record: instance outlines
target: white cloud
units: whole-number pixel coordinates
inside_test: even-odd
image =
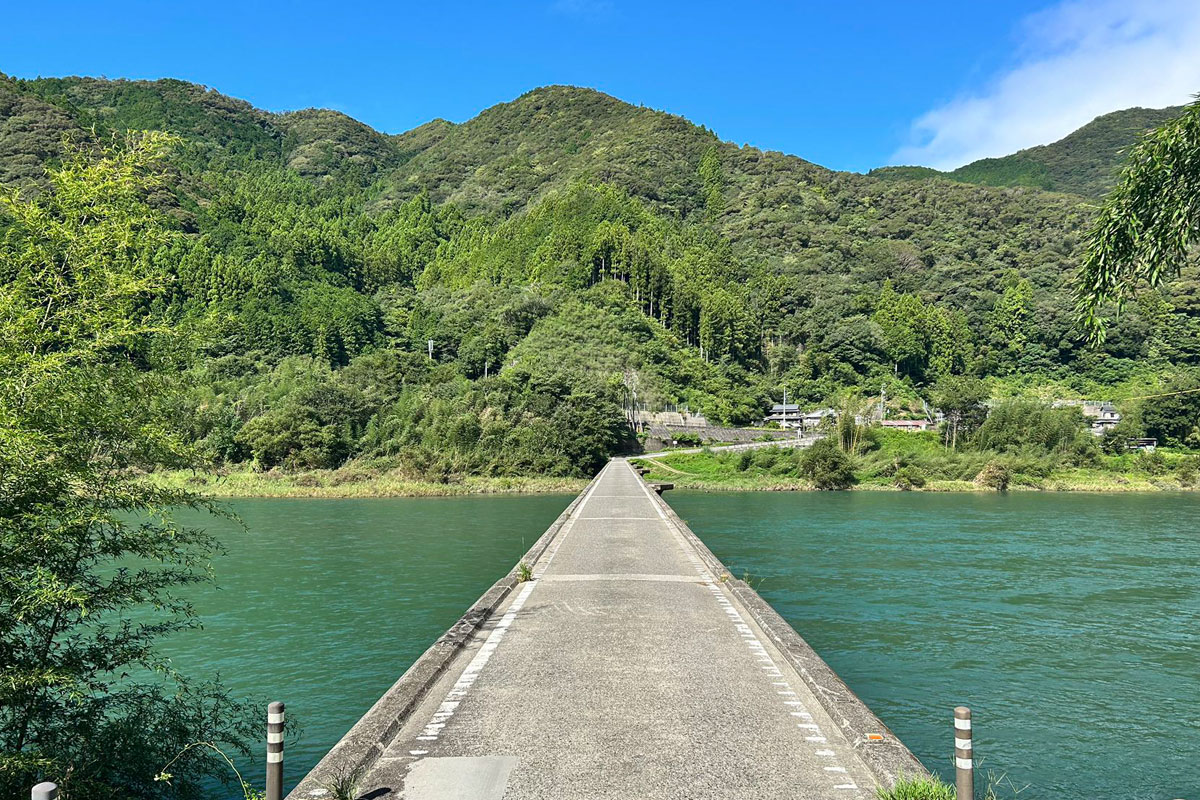
[[[1026,18],[1020,26],[1021,42],[1013,66],[980,89],[927,112],[913,123],[910,142],[892,155],[892,164],[919,164],[948,170],[980,158],[1006,155],[1020,149],[1057,140],[1100,115],[1133,106],[1161,107],[1185,103],[1200,90],[1200,3],[1195,0],[1069,0]]]

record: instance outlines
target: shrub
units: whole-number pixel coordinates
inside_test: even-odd
[[[1149,474],[1155,476],[1164,474],[1167,470],[1166,462],[1164,456],[1159,451],[1143,451],[1138,453],[1135,462],[1136,468]]]
[[[755,465],[765,470],[769,470],[774,467],[780,456],[780,449],[773,448],[765,448],[754,451],[753,458]]]
[[[1195,485],[1200,475],[1200,464],[1197,463],[1200,459],[1193,457],[1186,457],[1179,462],[1176,467],[1176,475],[1178,480],[1182,486],[1189,487]]]
[[[1006,465],[994,461],[988,463],[975,477],[974,482],[978,487],[992,489],[999,491],[1006,491],[1011,480],[1011,473]]]
[[[1200,423],[1200,392],[1194,391],[1200,387],[1200,379],[1193,375],[1178,379],[1164,387],[1162,396],[1150,399],[1145,402],[1142,412],[1145,435],[1156,438],[1165,445],[1192,444],[1193,432]]]
[[[277,466],[292,468],[333,468],[339,466],[350,454],[354,442],[348,426],[322,425],[313,419],[300,416],[285,409],[275,409],[248,422],[237,434],[236,441],[247,448],[264,468],[271,468]]]
[[[893,482],[896,487],[904,491],[908,491],[917,488],[923,488],[926,484],[926,478],[925,474],[919,467],[911,466],[904,466],[895,470],[893,478]]]
[[[1104,453],[1115,456],[1124,454],[1127,450],[1127,442],[1132,434],[1128,431],[1120,423],[1107,429],[1102,436],[1100,440],[1100,448]]]
[[[901,776],[891,788],[876,788],[876,795],[879,800],[955,800],[956,794],[955,788],[936,777],[907,777]]]
[[[828,438],[817,441],[807,449],[800,458],[798,470],[800,475],[810,480],[819,490],[836,490],[850,488],[856,481],[850,459],[840,448],[835,440]]]

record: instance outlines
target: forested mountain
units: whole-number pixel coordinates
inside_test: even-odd
[[[1200,358],[1199,299],[1193,275],[1127,309],[1101,351],[1084,348],[1072,328],[1069,283],[1091,213],[1082,196],[941,180],[897,180],[830,171],[794,156],[736,146],[679,117],[630,105],[593,90],[556,86],[537,89],[459,125],[437,120],[398,136],[382,134],[336,112],[315,109],[274,115],[192,83],[69,79],[0,80],[0,179],[33,197],[47,186],[41,169],[57,160],[64,134],[85,149],[135,129],[165,130],[180,137],[169,160],[168,189],[148,198],[176,233],[153,253],[175,278],[153,310],[190,336],[197,349],[175,417],[215,463],[254,461],[262,467],[331,467],[352,458],[400,464],[415,475],[449,480],[461,474],[584,473],[630,441],[622,406],[634,396],[648,404],[687,403],[718,421],[748,422],[786,386],[790,397],[817,404],[850,387],[915,405],[940,380],[965,373],[1010,385],[1055,382],[1085,391],[1156,374]],[[1062,165],[1105,160],[1108,137],[1088,135],[1060,152]]]
[[[915,179],[939,177],[962,182],[993,186],[1026,186],[1099,198],[1113,186],[1125,153],[1143,133],[1162,124],[1182,112],[1182,106],[1160,109],[1131,108],[1102,115],[1057,142],[1028,148],[1007,156],[981,159],[948,172],[918,166],[885,167],[871,171],[872,176],[891,179]]]

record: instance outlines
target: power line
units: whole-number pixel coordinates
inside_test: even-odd
[[[1129,400],[1148,399],[1162,397],[1196,393],[1200,392],[1200,388],[1190,389],[1164,393],[1130,397],[1125,399]]]

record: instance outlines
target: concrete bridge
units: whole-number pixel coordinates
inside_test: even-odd
[[[732,576],[625,460],[613,460],[525,555],[533,577],[523,582],[520,566],[499,582],[398,681],[289,795],[290,800],[330,797],[324,785],[337,775],[364,769],[361,797],[415,800],[567,800],[571,798],[740,798],[849,800],[874,797],[874,790],[903,774],[925,774],[923,767],[799,636],[747,585]]]

